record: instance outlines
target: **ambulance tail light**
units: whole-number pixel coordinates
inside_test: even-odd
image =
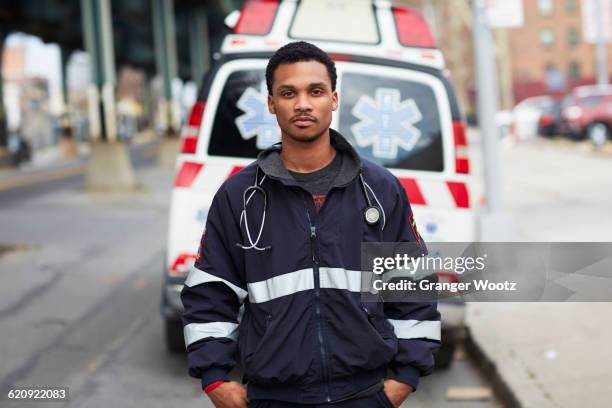
[[[192,108],[186,124],[184,127],[182,137],[181,153],[186,154],[195,154],[197,146],[198,137],[205,109],[205,102],[199,101],[194,104]]]
[[[539,125],[542,126],[549,126],[553,124],[554,122],[554,118],[549,114],[545,114],[541,116],[539,120]]]
[[[281,0],[247,0],[243,6],[238,21],[231,31],[235,34],[258,35],[264,35],[270,32],[275,17]]]
[[[436,274],[440,283],[456,283],[458,282],[458,278],[457,274],[451,271],[437,271]]]
[[[455,154],[456,172],[462,174],[469,174],[469,161],[467,147],[467,140],[466,127],[465,122],[461,121],[453,121],[453,129],[455,150]]]
[[[176,258],[170,267],[168,271],[169,275],[175,277],[179,277],[183,278],[186,277],[194,263],[196,258],[196,254],[184,253],[180,253]]]
[[[425,19],[418,13],[408,8],[394,6],[392,9],[399,41],[401,45],[408,47],[435,48],[436,46],[432,33]]]
[[[456,284],[459,282],[458,275],[453,271],[438,271],[436,273],[439,283],[448,284]],[[460,293],[454,293],[448,290],[441,290],[439,293],[439,298],[443,298],[454,297],[462,294]]]

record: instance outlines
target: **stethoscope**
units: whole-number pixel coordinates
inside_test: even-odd
[[[267,206],[267,194],[261,186],[266,177],[265,173],[258,184],[259,175],[259,166],[256,170],[255,180],[254,184],[246,188],[243,192],[243,206],[240,217],[239,224],[241,228],[244,221],[247,238],[250,245],[246,246],[240,243],[236,243],[237,246],[245,250],[252,249],[262,251],[271,250],[271,246],[267,246],[262,248],[257,246],[261,237],[265,223]],[[262,219],[257,237],[255,241],[252,240],[247,217],[246,211],[249,203],[255,193],[260,193],[263,197],[264,201],[262,215]]]
[[[238,247],[245,250],[254,249],[260,251],[272,250],[272,246],[258,247],[265,223],[267,207],[267,193],[261,186],[266,177],[265,173],[259,181],[259,167],[257,167],[254,184],[246,188],[243,192],[243,204],[239,224],[242,229],[243,221],[246,232],[247,238],[249,245],[244,245],[240,243],[234,244]],[[366,223],[371,226],[375,226],[379,224],[382,217],[382,223],[381,230],[384,230],[386,223],[386,217],[382,206],[373,190],[365,181],[360,171],[359,176],[360,182],[367,206],[363,211],[363,216]],[[263,196],[263,203],[262,218],[256,239],[253,241],[249,227],[246,213],[249,202],[257,192]],[[370,193],[374,199],[376,206],[371,202]]]

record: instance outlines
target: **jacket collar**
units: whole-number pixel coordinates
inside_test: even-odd
[[[338,132],[330,128],[330,141],[332,145],[336,150],[338,154],[342,154],[343,158],[342,165],[332,187],[338,187],[346,185],[352,181],[359,175],[362,165],[361,159],[355,150],[345,138]],[[257,163],[261,170],[270,178],[276,179],[287,185],[299,185],[282,163],[279,152],[282,150],[282,143],[277,143],[262,151],[258,156]]]

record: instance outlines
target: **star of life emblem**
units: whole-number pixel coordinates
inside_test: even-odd
[[[351,113],[361,121],[351,126],[351,130],[358,146],[363,148],[372,146],[372,155],[377,158],[386,159],[397,159],[399,147],[410,152],[415,146],[423,133],[414,125],[423,119],[422,115],[414,99],[401,100],[400,90],[391,88],[376,88],[375,101],[367,95],[362,95],[352,109]]]
[[[262,80],[259,90],[249,86],[242,94],[237,103],[237,107],[246,112],[235,119],[235,123],[243,140],[249,140],[256,136],[256,148],[262,150],[281,140],[281,133],[277,123],[276,116],[268,112],[266,84]]]

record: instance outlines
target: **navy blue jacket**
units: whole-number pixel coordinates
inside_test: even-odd
[[[362,303],[361,298],[361,242],[422,241],[412,223],[412,211],[404,189],[396,178],[385,168],[360,158],[346,140],[331,129],[331,140],[338,153],[345,155],[340,172],[320,211],[316,212],[312,196],[296,182],[281,164],[278,145],[261,153],[258,160],[227,180],[216,194],[211,205],[197,260],[187,279],[181,295],[185,309],[183,319],[190,375],[202,379],[202,387],[219,380],[227,380],[229,372],[239,361],[248,380],[247,393],[249,399],[274,399],[297,403],[318,403],[341,400],[382,381],[390,371],[396,380],[410,384],[416,391],[419,377],[430,374],[433,368],[433,351],[440,342],[440,318],[436,303]],[[255,178],[266,194],[267,206],[264,226],[256,248],[244,249],[239,245],[250,246],[244,224],[241,220],[244,190],[255,183]],[[246,214],[252,242],[257,240],[264,208],[264,195],[257,191],[248,202]],[[372,193],[371,198],[382,207],[384,218],[378,225],[369,226],[362,216],[367,204],[359,178],[360,172]]]

